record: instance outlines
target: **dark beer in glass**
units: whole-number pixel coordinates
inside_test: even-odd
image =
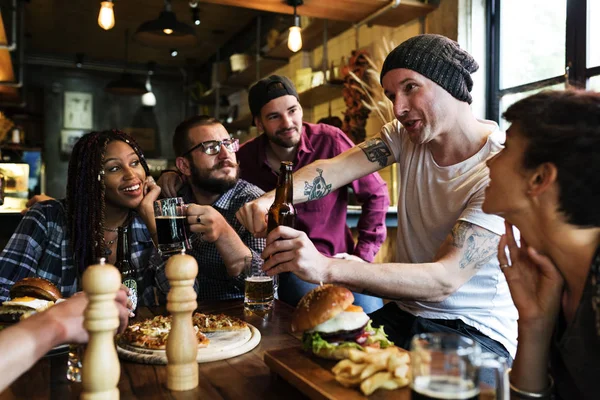
[[[186,219],[185,204],[180,196],[175,198],[168,198],[155,201],[154,206],[155,219],[157,231],[158,249],[162,256],[167,257],[172,255],[181,253],[182,251],[191,249],[191,244]]]

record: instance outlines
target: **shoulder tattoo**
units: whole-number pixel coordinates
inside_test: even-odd
[[[459,221],[453,228],[451,234],[451,245],[464,251],[459,265],[462,270],[468,266],[479,269],[496,256],[500,236],[486,229],[465,221]]]
[[[383,140],[379,138],[373,138],[359,144],[358,147],[362,149],[369,161],[373,162],[377,162],[383,169],[387,164],[388,158],[391,154],[391,152]]]
[[[308,198],[309,201],[317,199],[324,197],[330,193],[332,185],[327,183],[322,176],[323,170],[319,168],[316,169],[318,176],[313,179],[312,183],[305,181],[304,184],[304,193]]]

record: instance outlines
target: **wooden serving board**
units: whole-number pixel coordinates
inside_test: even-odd
[[[300,346],[296,347],[266,351],[264,357],[264,361],[271,370],[313,400],[348,400],[363,399],[386,400],[410,400],[410,389],[407,387],[391,391],[379,389],[370,396],[364,396],[359,388],[347,388],[336,382],[331,369],[338,361],[321,359],[308,354],[302,350]]]
[[[204,334],[210,339],[210,344],[206,347],[198,349],[197,360],[198,363],[203,363],[227,359],[243,354],[253,349],[260,343],[261,335],[259,331],[253,326],[248,324],[247,328],[242,330],[212,332]],[[125,360],[137,362],[145,364],[167,364],[166,350],[154,350],[136,347],[122,342],[117,342],[117,350],[119,357]]]

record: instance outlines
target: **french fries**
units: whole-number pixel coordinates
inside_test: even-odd
[[[410,380],[410,358],[408,353],[394,346],[383,349],[365,348],[366,352],[355,349],[348,350],[348,358],[339,362],[332,368],[336,381],[346,387],[359,387],[363,394],[369,395],[379,388],[388,390],[392,390],[403,387],[409,384]]]

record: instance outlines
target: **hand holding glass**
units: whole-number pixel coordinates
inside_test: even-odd
[[[188,227],[186,223],[186,205],[181,197],[175,197],[158,200],[154,202],[154,211],[157,231],[158,243],[158,249],[163,257],[168,257],[172,255],[181,253],[182,250],[190,250],[192,247],[189,238],[189,234]]]

